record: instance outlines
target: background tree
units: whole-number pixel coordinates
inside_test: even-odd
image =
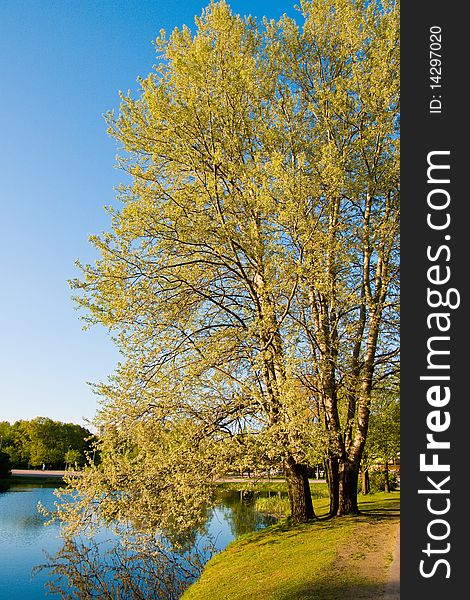
[[[26,421],[18,421],[11,425],[7,422],[2,422],[0,426],[1,434],[3,436],[2,443],[2,450],[7,454],[8,454],[11,466],[15,468],[27,468],[29,464],[29,447]]]
[[[400,404],[399,399],[396,394],[393,395],[382,392],[374,397],[372,402],[370,424],[370,429],[366,446],[367,450],[368,462],[377,466],[381,465],[384,475],[384,488],[386,492],[390,492],[389,475],[389,464],[399,458],[400,448]]]
[[[45,464],[53,468],[64,468],[66,461],[65,457],[68,450],[72,450],[76,451],[84,458],[86,451],[90,449],[89,439],[91,435],[89,431],[79,425],[62,423],[54,421],[48,418],[39,417],[27,423],[29,424],[27,428],[29,439],[30,462],[32,466],[38,466]]]
[[[68,449],[64,457],[66,469],[67,468],[71,469],[83,466],[85,462],[85,458],[82,453],[78,450],[74,449]]]
[[[74,462],[83,465],[86,459],[86,454],[91,450],[92,436],[90,431],[80,425],[58,422],[42,416],[29,421],[18,421],[11,425],[6,422],[0,423],[0,435],[2,435],[2,449],[8,455],[12,467],[19,468],[39,467],[45,464],[52,468],[64,468],[66,461],[65,454],[69,451],[74,453]]]

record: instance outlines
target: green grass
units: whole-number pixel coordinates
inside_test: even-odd
[[[255,498],[255,507],[256,511],[260,513],[264,513],[272,515],[278,518],[287,516],[290,511],[290,507],[288,498],[282,497],[273,496],[266,498]]]
[[[381,569],[377,569],[377,583],[373,579],[374,573],[366,575],[354,566],[364,562],[374,547],[374,539],[369,540],[366,536],[389,535],[390,531],[385,529],[397,526],[398,516],[390,517],[387,511],[398,504],[399,492],[389,494],[379,493],[359,499],[362,516],[325,519],[328,508],[328,498],[323,498],[315,501],[315,511],[321,518],[314,522],[294,527],[285,520],[263,530],[245,535],[231,543],[223,552],[215,556],[207,565],[200,579],[187,590],[181,600],[335,600],[351,590],[368,588],[373,594],[377,584],[377,591],[384,581],[379,581],[390,562],[390,553],[385,550],[380,556]],[[342,552],[353,567],[341,563]],[[375,550],[380,553],[380,543]]]

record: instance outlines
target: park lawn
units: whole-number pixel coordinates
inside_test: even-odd
[[[225,550],[211,559],[205,568],[200,579],[184,593],[181,600],[299,600],[376,599],[381,597],[386,583],[399,521],[399,491],[388,494],[378,493],[359,498],[361,516],[330,519],[324,518],[328,509],[328,499],[316,499],[315,509],[319,519],[311,523],[293,527],[285,520],[263,530],[245,535],[232,542]]]

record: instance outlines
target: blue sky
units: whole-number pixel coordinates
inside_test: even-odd
[[[193,27],[194,15],[199,15],[207,2],[166,0],[0,0],[0,274],[0,420],[14,421],[43,415],[59,421],[83,423],[95,415],[97,400],[87,383],[103,381],[112,373],[118,354],[105,330],[96,327],[84,332],[66,280],[77,275],[74,265],[76,259],[86,262],[96,258],[87,236],[109,229],[109,220],[102,206],[113,203],[114,188],[124,177],[115,167],[116,142],[107,137],[103,114],[118,104],[118,90],[137,89],[136,77],[149,74],[155,59],[152,43],[161,28],[169,31],[183,23]],[[293,2],[234,0],[230,4],[234,12],[277,18],[284,12],[294,16]]]

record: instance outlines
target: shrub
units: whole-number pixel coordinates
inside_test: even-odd
[[[371,472],[370,475],[370,490],[372,493],[381,491],[385,491],[385,474],[382,472]],[[397,489],[397,477],[395,473],[389,473],[389,490],[392,491]]]

